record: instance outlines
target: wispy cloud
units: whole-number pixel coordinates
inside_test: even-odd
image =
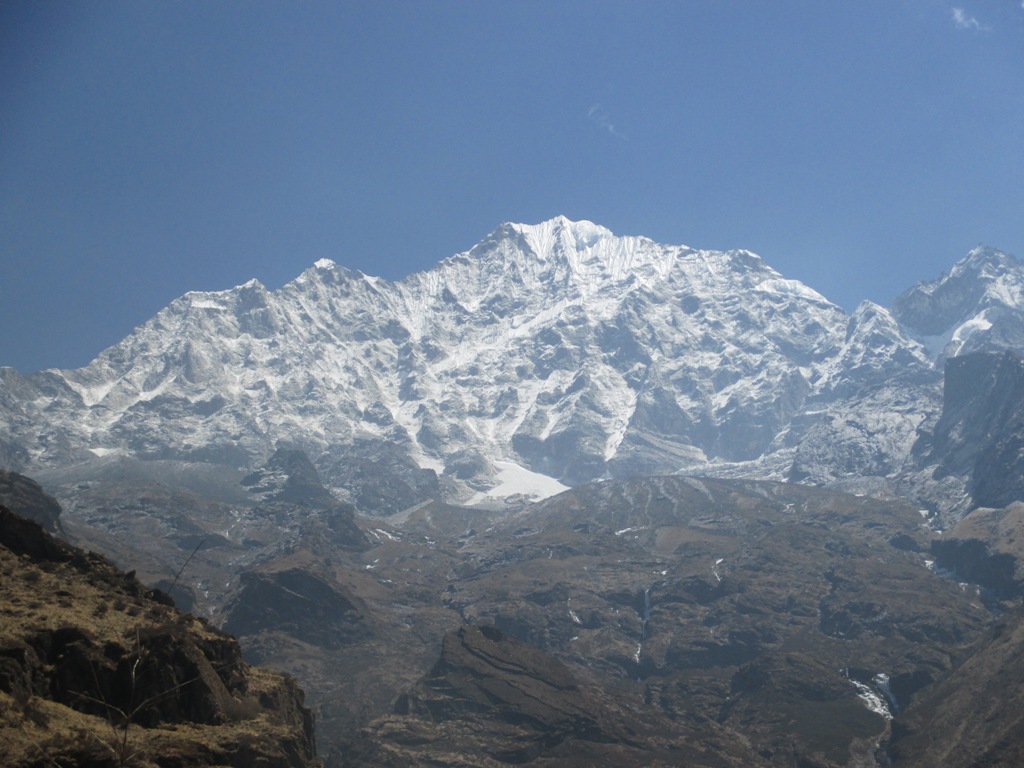
[[[980,22],[973,16],[967,13],[963,8],[957,7],[953,7],[951,11],[954,24],[959,29],[968,30],[987,31],[988,27]],[[1022,7],[1024,7],[1024,0],[1022,0]]]
[[[590,107],[587,114],[588,119],[593,123],[613,137],[624,141],[628,141],[628,137],[617,130],[612,122],[606,110],[598,103]]]

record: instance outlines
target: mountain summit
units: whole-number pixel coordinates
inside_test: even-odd
[[[921,283],[895,299],[893,310],[902,324],[912,333],[927,343],[939,357],[950,357],[975,351],[990,346],[1021,349],[1024,338],[1024,326],[1019,312],[1024,304],[1024,269],[1016,258],[992,248],[979,246],[938,280]]]

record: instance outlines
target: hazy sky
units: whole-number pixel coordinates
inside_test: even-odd
[[[715,249],[749,248],[786,276],[802,280],[851,311],[863,297],[885,304],[919,279],[934,279],[980,242],[1024,257],[1024,5],[1021,0],[697,0],[598,2],[381,2],[137,2],[2,0],[0,4],[0,363],[23,370],[81,366],[187,290],[222,290],[255,278],[276,289],[322,257],[394,280],[469,248],[504,221],[535,223],[559,214],[668,243]]]

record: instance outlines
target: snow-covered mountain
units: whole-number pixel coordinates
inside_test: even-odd
[[[806,285],[785,278],[747,250],[720,252],[659,244],[642,237],[618,237],[599,225],[556,218],[538,225],[504,224],[470,250],[394,283],[321,260],[281,289],[271,292],[255,280],[227,291],[185,294],[83,369],[23,375],[0,368],[0,463],[21,470],[83,462],[114,455],[211,462],[252,469],[280,447],[306,450],[329,486],[352,497],[363,471],[390,471],[402,486],[380,503],[392,507],[442,492],[465,501],[528,491],[541,494],[594,479],[685,471],[838,482],[853,473],[888,480],[906,469],[919,430],[937,419],[941,406],[941,374],[935,363],[964,350],[1021,347],[1024,342],[1024,272],[1013,258],[992,249],[977,249],[942,279],[912,288],[889,310],[866,302],[851,316]]]
[[[937,280],[921,283],[907,291],[894,302],[893,313],[907,332],[928,346],[933,358],[946,358],[986,349],[1024,349],[1024,270],[1015,258],[992,248],[980,247],[974,249],[948,273]]]

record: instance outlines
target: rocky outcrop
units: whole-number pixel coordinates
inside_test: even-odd
[[[17,473],[0,469],[0,503],[16,514],[35,521],[50,533],[56,533],[60,528],[61,524],[60,520],[61,508],[56,499],[45,493],[39,484],[33,480]]]
[[[421,502],[439,498],[443,493],[436,470],[422,468],[409,456],[410,442],[404,432],[397,441],[356,438],[351,445],[333,447],[329,456],[322,457],[325,473],[332,477],[332,483],[347,492],[352,502],[360,510],[371,510],[381,516],[401,511]]]
[[[0,739],[5,743],[5,766],[166,766],[261,765],[285,768],[316,765],[312,715],[302,704],[303,694],[292,680],[244,663],[236,640],[194,617],[177,612],[166,595],[146,589],[130,574],[123,574],[98,555],[87,554],[46,534],[38,525],[0,507]]]
[[[241,485],[247,489],[254,499],[310,506],[322,506],[337,502],[323,486],[319,474],[306,454],[302,450],[278,448],[272,456],[258,469],[241,480]]]
[[[226,609],[227,618],[224,626],[227,631],[237,635],[248,635],[264,632],[284,632],[297,639],[327,649],[333,649],[366,638],[370,633],[366,620],[366,607],[361,599],[346,593],[343,588],[305,569],[292,568],[276,572],[247,572],[242,575],[242,588]]]
[[[1024,360],[1015,352],[1005,351],[968,354],[946,360],[942,412],[932,431],[921,435],[914,447],[914,452],[924,466],[934,466],[933,477],[940,480],[946,476],[962,478],[973,506],[1001,507],[1024,498],[1024,460],[1021,452],[1024,430]]]
[[[253,514],[258,517],[278,519],[285,525],[294,520],[313,517],[319,517],[330,531],[336,544],[346,547],[366,549],[369,541],[354,521],[355,509],[351,504],[340,502],[323,485],[318,472],[304,451],[279,448],[264,465],[241,480],[241,485],[248,490],[250,497],[255,504]]]
[[[1024,503],[1018,502],[1008,507],[999,509],[985,508],[974,510],[954,527],[931,542],[931,549],[938,566],[954,573],[958,579],[979,585],[999,599],[1014,600],[1024,597]]]

